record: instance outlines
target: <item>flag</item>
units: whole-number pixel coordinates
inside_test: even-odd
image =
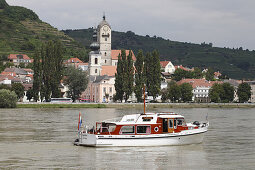
[[[79,117],[78,126],[78,130],[79,132],[81,125],[82,127],[82,122],[81,113],[79,111]]]

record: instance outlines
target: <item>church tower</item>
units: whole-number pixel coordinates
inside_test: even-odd
[[[100,46],[100,50],[102,57],[101,61],[101,65],[112,65],[111,52],[111,28],[109,24],[106,20],[105,16],[104,14],[103,19],[100,23],[97,28],[97,40]]]
[[[92,76],[99,76],[101,72],[101,52],[99,51],[100,47],[99,43],[97,41],[97,32],[95,28],[93,35],[93,41],[91,45],[90,46],[91,52],[89,54],[89,69],[88,67],[89,71],[89,75]]]

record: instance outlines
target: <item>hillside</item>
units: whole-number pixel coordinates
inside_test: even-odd
[[[23,7],[15,6],[9,6],[5,0],[0,0],[0,57],[4,55],[5,59],[7,55],[11,53],[27,53],[30,57],[33,56],[34,50],[37,46],[39,46],[42,42],[50,40],[62,40],[64,47],[64,52],[66,57],[75,55],[84,60],[87,60],[87,52],[85,48],[79,43],[55,28],[48,24],[40,20],[38,16],[31,10],[27,9]]]
[[[201,67],[199,68],[212,67],[215,71],[219,71],[227,75],[232,78],[243,79],[243,78],[250,79],[255,79],[255,51],[244,50],[241,48],[235,49],[212,47],[212,44],[208,44],[204,43],[200,44],[195,44],[183,42],[179,42],[167,40],[160,37],[141,36],[129,31],[125,33],[123,32],[112,31],[112,49],[122,49],[122,48],[134,50],[135,54],[140,48],[145,52],[149,52],[155,49],[159,50],[161,60],[168,60],[172,61],[174,65],[179,65],[181,64],[190,67]],[[89,29],[73,30],[65,30],[64,32],[71,37],[80,42],[87,47],[88,47],[92,40],[92,33],[93,31],[90,27]]]

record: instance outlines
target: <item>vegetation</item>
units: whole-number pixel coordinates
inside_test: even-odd
[[[24,97],[24,86],[20,83],[14,83],[13,85],[12,83],[11,90],[14,91],[17,96],[18,101],[19,100]]]
[[[211,102],[218,103],[226,103],[233,102],[234,96],[234,87],[228,83],[226,83],[220,84],[216,83],[210,88],[209,93],[209,97],[211,101]]]
[[[248,101],[251,97],[251,86],[247,83],[241,83],[238,87],[237,93],[239,100],[240,103],[243,103]]]
[[[17,107],[20,108],[106,108],[106,105],[104,104],[52,104],[46,103],[42,103],[40,104],[17,104]]]
[[[157,49],[160,54],[160,60],[169,60],[175,65],[184,65],[190,67],[199,67],[200,69],[212,67],[211,68],[216,71],[219,71],[225,75],[227,75],[231,78],[235,78],[239,79],[244,78],[254,78],[255,70],[255,51],[244,50],[241,48],[236,49],[213,47],[213,44],[210,43],[206,44],[207,43],[196,44],[184,42],[178,42],[164,39],[160,37],[140,36],[130,31],[126,32],[127,33],[121,32],[112,31],[112,48],[115,49],[123,49],[121,48],[131,49],[137,54],[140,48],[146,53],[151,51],[151,49]],[[88,29],[74,30],[65,30],[64,32],[87,47],[89,47],[92,40],[93,28]]]
[[[121,55],[118,56],[117,72],[115,75],[116,79],[115,80],[115,89],[116,91],[115,100],[119,100],[122,102],[123,98],[124,99],[126,103],[127,101],[128,100],[130,95],[132,94],[134,86],[133,88],[133,84],[134,82],[133,73],[134,75],[133,65],[132,54],[130,50],[128,57],[126,54],[125,50],[121,50]]]
[[[0,92],[0,108],[15,108],[16,106],[17,98],[17,94],[16,96],[15,92],[5,89],[1,89]]]
[[[134,90],[137,100],[137,102],[142,102],[143,90],[144,86],[144,82],[143,67],[144,60],[143,51],[141,50],[140,49],[136,57],[135,68],[136,72],[135,70],[135,86]]]
[[[0,31],[0,56],[6,56],[12,53],[26,53],[29,57],[33,57],[34,51],[36,47],[41,45],[44,42],[51,40],[58,40],[62,42],[64,47],[63,52],[65,58],[72,56],[75,56],[79,58],[84,61],[88,61],[88,51],[79,43],[75,41],[67,35],[48,24],[40,20],[38,16],[31,10],[27,9],[23,7],[15,6],[9,6],[5,0],[0,0],[0,26],[1,24]]]
[[[74,68],[75,67],[68,67],[66,70],[65,76],[66,76],[64,83],[67,85],[68,85],[69,90],[68,93],[68,97],[71,97],[73,101],[73,102],[79,98],[81,93],[87,88],[88,82],[88,77],[86,72],[82,72],[82,70]]]

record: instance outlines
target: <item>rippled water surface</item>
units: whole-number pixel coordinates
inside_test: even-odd
[[[117,117],[132,113],[137,113],[141,110],[129,109],[44,109],[0,109],[0,169],[4,168],[11,169],[36,169],[41,168],[50,169],[55,168],[72,169],[196,169],[254,169],[255,165],[255,109],[157,109],[148,111],[173,111],[184,115],[187,121],[205,120],[207,113],[210,123],[209,131],[205,134],[204,143],[193,145],[158,147],[114,147],[104,148],[82,147],[73,146],[73,142],[77,135],[77,129],[78,113],[81,111],[84,123],[92,125],[96,121]]]

